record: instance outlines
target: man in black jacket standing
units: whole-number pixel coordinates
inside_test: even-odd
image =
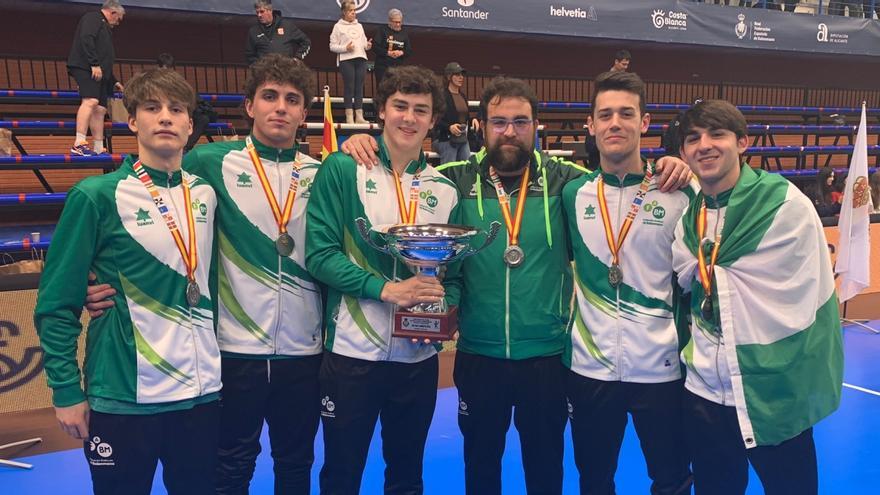
[[[271,0],[256,0],[254,4],[258,22],[250,28],[246,41],[245,56],[248,64],[252,64],[265,54],[272,53],[278,53],[290,57],[304,59],[311,47],[311,42],[307,35],[296,26],[291,20],[282,18],[280,10],[273,10]]]
[[[390,68],[402,65],[412,52],[412,46],[408,34],[403,28],[403,13],[395,8],[388,11],[388,24],[380,28],[374,37],[373,50],[376,55],[374,70],[376,86],[381,82],[386,71]]]
[[[115,59],[115,54],[112,39],[112,29],[122,21],[125,11],[118,0],[105,0],[101,10],[89,12],[83,15],[78,23],[67,63],[68,73],[76,81],[82,101],[76,115],[76,136],[74,145],[70,150],[71,154],[86,156],[104,153],[103,133],[104,129],[104,120],[107,110],[107,101],[114,89],[122,91],[122,85],[115,78],[112,72]],[[90,129],[94,140],[94,149],[88,146],[86,136]]]

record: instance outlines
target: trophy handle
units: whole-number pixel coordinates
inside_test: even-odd
[[[479,248],[474,248],[469,246],[448,262],[456,261],[475,254],[484,249],[495,240],[500,230],[501,223],[497,221],[490,222],[491,223],[484,242]]]
[[[358,217],[355,221],[359,232],[364,241],[372,248],[384,253],[390,254],[391,252],[387,245],[383,246],[380,246],[373,241],[366,220],[362,217]]]

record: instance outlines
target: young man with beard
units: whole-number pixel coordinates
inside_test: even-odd
[[[439,167],[457,186],[462,197],[461,223],[487,229],[493,220],[506,224],[506,242],[496,241],[486,249],[462,262],[463,299],[459,309],[460,329],[454,375],[459,394],[459,425],[464,437],[466,491],[470,494],[501,494],[501,460],[511,417],[520,435],[527,493],[562,493],[563,434],[566,420],[565,371],[560,358],[564,350],[572,289],[570,244],[560,197],[565,184],[587,171],[577,165],[535,150],[538,104],[534,91],[522,80],[499,77],[485,88],[481,101],[482,126],[486,135],[486,147],[467,161],[453,162]],[[676,188],[689,179],[684,163],[676,160],[664,167],[659,183]],[[342,150],[353,153],[359,163],[372,163],[370,137],[350,138]]]
[[[70,190],[49,251],[34,317],[58,421],[65,432],[82,441],[96,494],[150,494],[157,462],[161,460],[166,489],[172,494],[213,494],[219,412],[220,356],[214,333],[214,314],[209,282],[214,233],[215,192],[205,180],[181,170],[182,150],[192,130],[191,113],[195,105],[195,94],[183,77],[169,69],[154,69],[133,77],[126,89],[123,100],[129,113],[129,127],[137,138],[138,154],[128,156],[116,172],[84,179]],[[80,316],[91,269],[98,280],[116,289],[109,315],[89,322],[85,363],[85,390],[77,360],[77,341],[81,331]]]
[[[396,258],[373,249],[362,239],[355,221],[362,217],[371,225],[439,223],[458,223],[459,195],[454,185],[426,162],[421,143],[443,109],[444,101],[440,82],[432,72],[422,68],[406,66],[389,70],[374,99],[385,128],[379,142],[380,166],[370,169],[359,167],[351,157],[341,153],[331,154],[324,162],[314,184],[308,212],[308,240],[306,261],[309,271],[328,286],[325,353],[320,373],[325,460],[320,476],[321,494],[358,494],[368,449],[377,419],[381,420],[386,494],[414,494],[423,492],[422,463],[426,438],[435,407],[438,378],[437,348],[433,345],[392,336],[394,310],[446,299],[450,305],[457,304],[460,290],[456,264],[450,265],[442,285],[436,278],[412,274],[409,268]]]
[[[318,372],[321,361],[321,292],[317,283],[305,269],[305,216],[319,162],[298,151],[295,136],[314,94],[314,73],[299,61],[277,54],[266,55],[250,67],[245,86],[245,110],[253,122],[252,133],[243,141],[219,142],[196,147],[184,157],[184,168],[204,177],[216,190],[219,204],[217,209],[218,287],[217,337],[222,355],[222,377],[223,381],[217,493],[246,493],[253,475],[264,421],[268,424],[274,467],[276,493],[309,493],[310,472],[314,457],[314,442],[319,420]]]
[[[640,135],[648,130],[650,116],[645,110],[645,84],[636,74],[620,71],[603,73],[595,80],[589,131],[595,137],[600,156],[600,169],[566,184],[562,196],[574,256],[576,306],[563,360],[567,368],[566,385],[576,464],[580,474],[580,491],[585,494],[615,494],[614,475],[629,413],[632,417],[652,481],[651,494],[690,494],[691,481],[681,419],[682,371],[678,361],[680,322],[686,308],[680,308],[672,268],[672,241],[677,222],[695,193],[690,187],[664,194],[659,190],[653,163],[640,157]]]
[[[680,355],[687,368],[684,397],[684,414],[697,494],[740,495],[746,491],[751,463],[768,495],[818,493],[817,462],[811,427],[838,408],[841,396],[843,359],[838,304],[826,240],[820,219],[812,212],[811,201],[783,177],[750,168],[740,159],[748,144],[746,118],[727,101],[706,100],[687,111],[682,120],[682,155],[699,179],[702,190],[684,214],[676,230],[673,252],[674,266],[680,284],[691,293],[691,338]]]

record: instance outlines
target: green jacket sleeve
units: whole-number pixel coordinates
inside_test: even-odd
[[[86,398],[81,385],[81,374],[77,361],[77,341],[82,329],[80,318],[86,295],[89,269],[95,253],[100,216],[97,206],[85,193],[74,187],[68,194],[62,214],[55,231],[47,256],[44,271],[41,278],[34,318],[36,328],[44,355],[43,360],[49,386],[53,389],[53,402],[55,406],[64,407],[83,402]]]
[[[353,219],[348,218],[354,206],[353,201],[357,201],[355,165],[350,159],[341,158],[335,153],[325,160],[315,178],[312,188],[307,209],[306,246],[306,268],[316,278],[330,287],[354,297],[381,300],[380,296],[385,283],[383,278],[352,262],[348,255],[349,249],[357,249],[357,243],[353,236],[359,235],[355,230]]]

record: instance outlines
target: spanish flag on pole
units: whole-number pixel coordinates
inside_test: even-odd
[[[329,93],[329,86],[324,86],[323,99],[324,97],[324,123],[322,143],[322,150],[321,155],[322,161],[326,159],[329,154],[338,150],[338,146],[334,123],[333,121],[331,105]]]

